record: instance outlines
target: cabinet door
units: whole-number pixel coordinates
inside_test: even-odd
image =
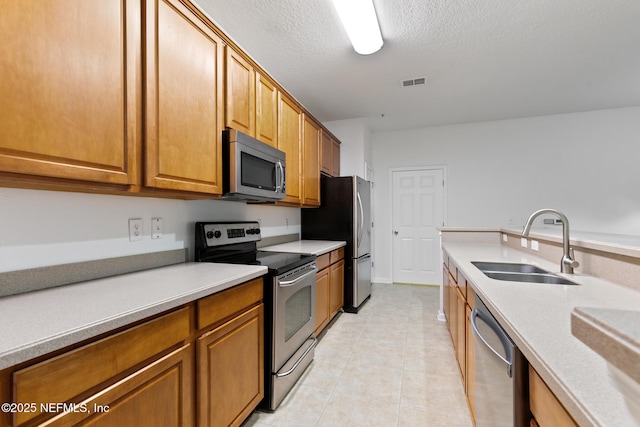
[[[281,201],[285,203],[298,204],[301,202],[302,181],[301,178],[301,147],[302,113],[300,108],[291,100],[279,92],[278,97],[278,148],[282,151],[286,153],[286,197]]]
[[[302,204],[305,206],[320,206],[320,156],[320,126],[305,113],[303,116],[303,144],[302,159],[303,181],[303,199]]]
[[[471,314],[472,310],[470,306],[466,305],[466,370],[465,383],[467,398],[472,419],[475,420],[476,398],[476,389],[475,384],[476,380],[475,359],[475,347],[473,333],[471,327]]]
[[[331,150],[332,160],[331,165],[332,173],[331,171],[332,176],[340,176],[340,142],[334,139],[332,142],[332,152]]]
[[[457,361],[464,381],[466,373],[466,357],[465,352],[466,332],[465,334],[466,326],[466,305],[465,300],[459,288],[455,287],[456,301],[456,335],[455,344]]]
[[[252,66],[240,55],[230,47],[226,45],[226,117],[225,122],[227,127],[233,128],[255,137],[255,104],[256,100],[255,79],[255,72]]]
[[[137,180],[137,146],[139,142],[141,110],[139,99],[140,89],[140,1],[33,0],[29,1],[3,1],[0,14],[0,151],[0,172],[7,172],[115,184],[135,184]]]
[[[264,396],[264,321],[263,304],[260,304],[199,338],[197,345],[198,358],[197,362],[198,382],[198,425],[215,427],[224,426],[239,426],[251,413]]]
[[[222,84],[223,42],[213,31],[178,0],[154,0],[146,3],[146,128],[145,185],[152,187],[215,194],[222,194],[221,138],[223,103]]]
[[[344,260],[341,260],[331,265],[331,278],[330,282],[331,286],[330,299],[331,313],[331,317],[335,316],[339,310],[343,307],[344,303]]]
[[[191,345],[187,345],[142,368],[114,385],[100,392],[79,404],[78,411],[65,412],[51,420],[49,426],[61,427],[66,426],[90,426],[94,427],[111,426],[188,426],[193,425],[193,395],[194,391],[193,364],[193,353]]]
[[[442,279],[443,307],[443,311],[445,315],[445,319],[447,323],[447,328],[450,322],[450,318],[449,297],[450,297],[449,290],[449,285],[448,268],[443,265]]]
[[[315,335],[317,336],[330,321],[330,297],[331,287],[330,289],[331,272],[329,266],[319,271],[316,276],[316,314]]]
[[[278,130],[278,98],[277,100],[278,92],[276,86],[268,79],[256,71],[256,138],[265,143],[276,148],[278,147],[278,140],[277,136]]]
[[[449,311],[449,324],[448,322],[450,336],[451,336],[454,348],[456,344],[457,322],[457,309],[456,297],[455,284],[450,274],[449,273],[448,277]]]
[[[577,424],[570,415],[554,394],[531,365],[529,365],[529,385],[530,409],[538,425],[542,427],[575,427]]]
[[[322,132],[321,153],[321,172],[331,176],[332,175],[332,150],[333,140],[326,132]]]

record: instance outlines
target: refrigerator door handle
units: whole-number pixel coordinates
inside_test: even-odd
[[[357,200],[358,206],[360,213],[360,218],[358,234],[357,239],[357,247],[359,247],[362,239],[364,227],[364,214],[363,207],[361,199],[360,194],[361,193],[357,192]]]

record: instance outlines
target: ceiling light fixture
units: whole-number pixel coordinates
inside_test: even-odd
[[[334,5],[356,52],[362,55],[368,55],[376,52],[382,48],[383,42],[377,17],[373,3],[373,0],[333,0]]]

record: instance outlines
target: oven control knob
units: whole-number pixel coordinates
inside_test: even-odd
[[[260,228],[255,228],[254,230],[254,234],[260,234]]]
[[[206,237],[209,239],[210,239],[214,237],[214,233],[213,231],[209,231],[206,233]]]
[[[252,229],[247,229],[246,232],[247,236],[248,235],[254,234],[254,230]]]
[[[222,234],[219,230],[216,230],[214,233],[214,237],[216,238],[220,238]]]

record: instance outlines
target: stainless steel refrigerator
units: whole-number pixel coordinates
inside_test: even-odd
[[[371,183],[359,177],[351,176],[347,177],[321,177],[321,206],[317,208],[307,208],[301,210],[301,239],[322,240],[343,240],[347,242],[345,251],[344,310],[349,312],[356,313],[371,294],[371,226],[370,203]]]

